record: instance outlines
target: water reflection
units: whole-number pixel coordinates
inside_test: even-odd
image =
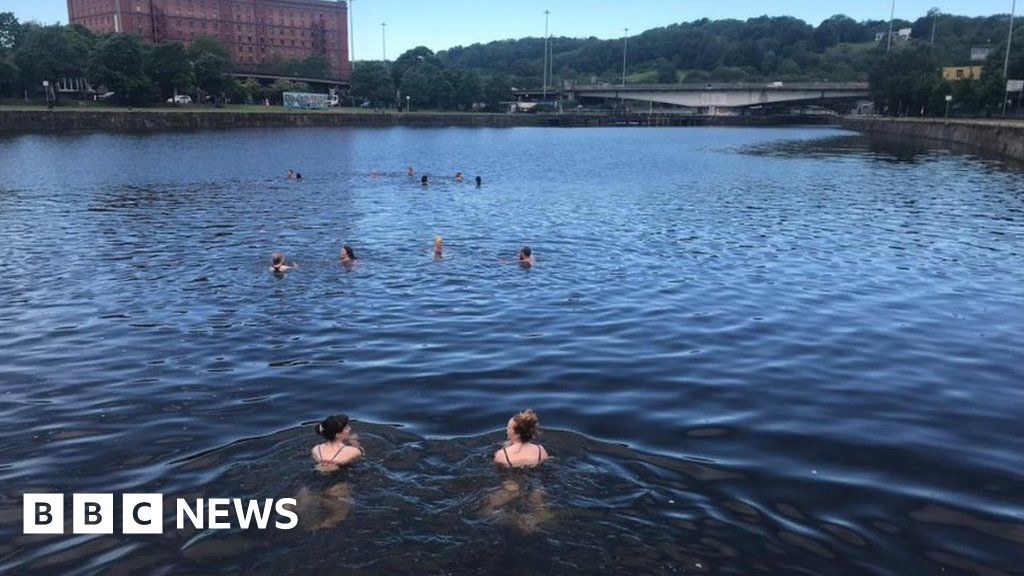
[[[818,129],[571,130],[268,130],[144,136],[26,136],[0,140],[0,235],[9,256],[0,289],[0,573],[516,573],[926,574],[1018,572],[1024,479],[1020,475],[1024,301],[1024,178],[1011,167],[939,147],[900,145]],[[28,492],[165,492],[169,499],[226,496],[301,499],[304,524],[294,532],[169,532],[160,538],[20,536],[21,493]],[[335,409],[402,426],[369,425],[367,462],[322,476],[309,465],[310,432],[291,427]],[[558,459],[527,477],[504,477],[489,461],[508,413],[528,404],[563,430],[545,438]],[[488,184],[481,190],[440,177],[426,190],[400,172],[409,163],[430,174],[482,173]],[[302,266],[281,280],[267,272],[269,254],[281,249]],[[534,249],[540,264],[528,273],[507,261],[524,244]],[[337,255],[345,242],[354,244],[361,263],[342,268]],[[304,172],[302,185],[279,178],[287,167]],[[444,260],[433,260],[432,239],[444,235]]]

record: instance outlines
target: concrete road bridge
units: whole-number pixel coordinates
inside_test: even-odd
[[[767,84],[746,83],[738,84],[655,84],[611,85],[578,85],[564,91],[567,98],[581,103],[596,100],[613,100],[672,105],[681,107],[705,109],[713,112],[718,109],[739,109],[761,106],[822,102],[837,100],[853,100],[869,98],[869,85],[865,83],[787,83],[775,82]]]

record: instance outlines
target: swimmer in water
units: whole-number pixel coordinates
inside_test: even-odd
[[[532,249],[528,246],[524,246],[519,250],[518,255],[518,260],[521,265],[526,266],[531,266],[535,263],[535,259],[532,255]]]
[[[425,187],[429,185],[429,178],[425,173],[421,178],[421,185]]]
[[[493,460],[496,464],[512,468],[531,468],[537,466],[550,457],[543,445],[534,442],[540,436],[539,419],[533,410],[526,410],[512,417],[508,422],[506,428],[507,440],[502,448],[495,452]]]
[[[349,464],[365,454],[364,450],[359,444],[358,437],[353,433],[349,424],[350,418],[346,415],[329,416],[316,426],[316,432],[326,441],[313,447],[310,453],[319,470],[328,471]]]
[[[443,239],[440,235],[436,235],[433,241],[433,252],[436,259],[441,259],[443,256]]]
[[[356,262],[357,258],[352,247],[348,245],[343,245],[340,255],[340,259],[343,264],[353,264]]]
[[[482,187],[482,179],[480,176],[476,176],[475,179],[476,187],[478,188]]]
[[[457,172],[455,176],[455,180],[456,182],[461,183],[463,182],[463,176],[461,172]]]
[[[303,177],[301,173],[297,172],[295,174],[295,179],[298,181],[302,181],[303,179]]]
[[[414,167],[408,166],[410,167],[407,167],[406,173],[408,177],[413,177],[415,176],[415,172],[413,168]]]
[[[269,270],[277,274],[282,274],[285,272],[298,268],[298,265],[294,263],[289,264],[285,263],[285,255],[281,252],[275,252],[272,256],[272,265]]]
[[[295,178],[295,174],[294,170],[288,170],[286,173],[286,178],[290,180]]]

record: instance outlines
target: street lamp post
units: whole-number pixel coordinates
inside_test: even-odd
[[[1010,17],[1009,34],[1004,66],[1004,82],[1006,82],[1004,97],[1002,105],[1002,115],[1005,116],[1009,97],[1009,69],[1011,50],[1013,38],[1015,14],[1016,0],[1013,0]]]
[[[622,82],[622,86],[625,87],[627,78],[627,62],[628,48],[629,28],[624,28],[623,55]]]
[[[548,10],[544,10],[545,20],[544,47],[542,80],[543,88],[542,86],[543,99],[545,102],[547,98],[548,78],[548,60],[549,52],[548,48],[549,44],[549,17],[551,12]]]
[[[387,23],[382,21],[381,25],[382,31],[382,54],[383,62],[387,64],[386,43],[386,29]]]
[[[896,0],[892,0],[891,15],[889,23],[886,54],[890,52],[892,43],[894,22]]]
[[[348,0],[348,4],[349,28],[348,32],[350,44],[350,51],[349,55],[351,62],[351,69],[354,71],[356,64],[355,53],[354,30],[354,19],[352,7],[354,0]]]
[[[406,98],[406,104],[407,102],[406,108],[406,112],[409,113],[410,112],[411,102],[411,97],[407,95]]]
[[[945,112],[945,118],[948,119],[949,115],[950,105],[953,99],[953,95],[946,95],[945,98],[946,105]]]

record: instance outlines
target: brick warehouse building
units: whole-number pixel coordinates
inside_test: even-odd
[[[216,38],[227,48],[240,71],[257,72],[262,64],[277,57],[300,59],[315,55],[324,56],[330,60],[329,75],[335,80],[349,80],[347,2],[322,0],[68,0],[69,23],[81,25],[96,33],[131,33],[153,42],[171,41],[186,44],[197,37],[208,36]]]

